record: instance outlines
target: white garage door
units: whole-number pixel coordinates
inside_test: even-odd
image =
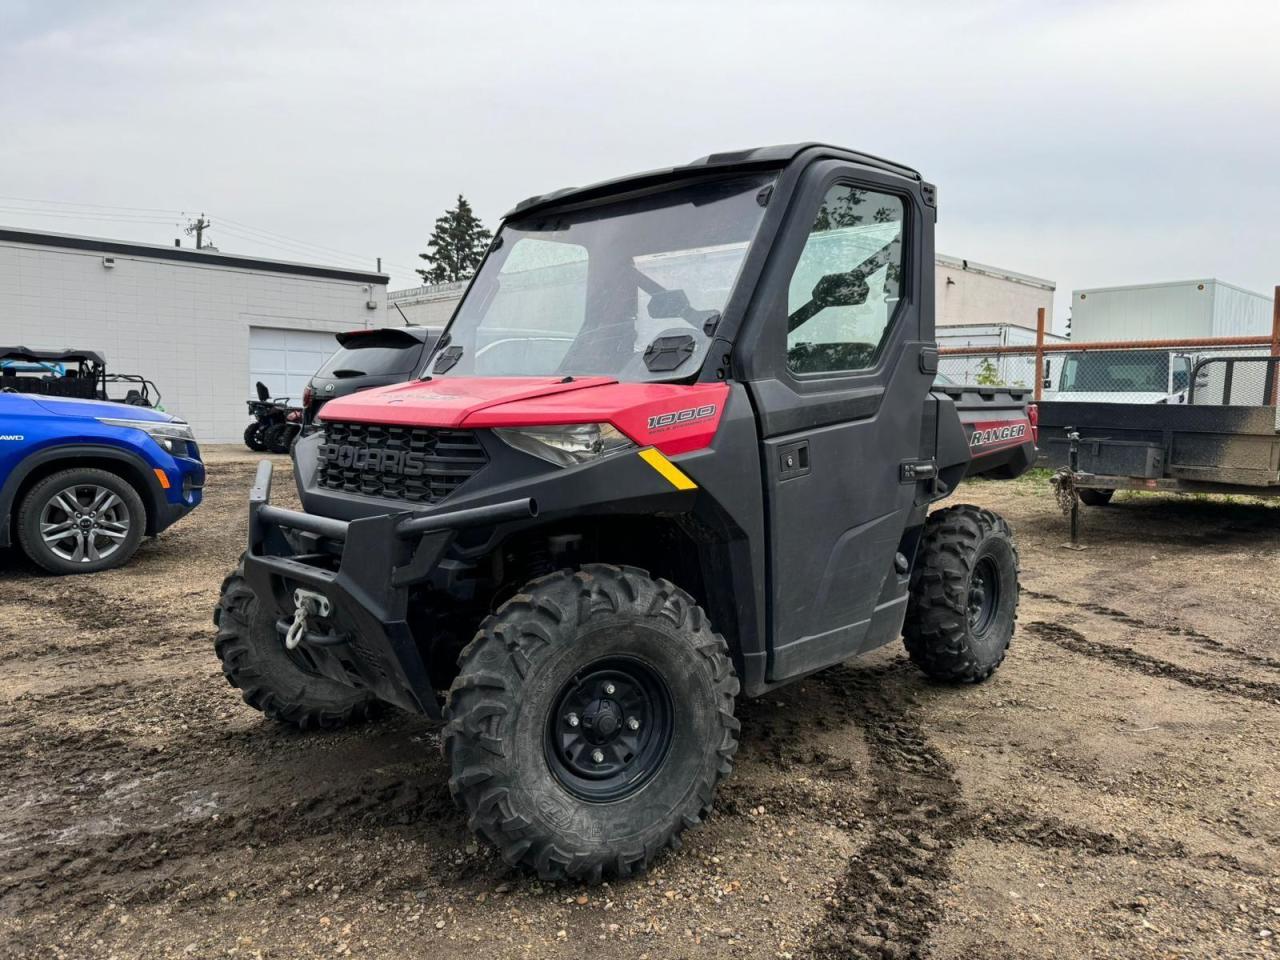
[[[294,405],[300,404],[303,388],[328,356],[338,348],[332,333],[251,327],[248,397],[256,397],[256,384],[259,380],[267,385],[271,397],[288,397]]]

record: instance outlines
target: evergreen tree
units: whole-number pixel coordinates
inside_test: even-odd
[[[418,255],[429,263],[429,268],[415,270],[427,284],[445,283],[468,279],[479,265],[493,236],[483,225],[463,196],[459,193],[456,207],[447,211],[437,219],[428,244],[428,252]]]

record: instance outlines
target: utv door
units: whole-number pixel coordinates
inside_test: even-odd
[[[769,546],[770,653],[767,679],[777,681],[825,667],[898,636],[905,611],[907,576],[894,565],[899,551],[909,557],[914,544],[904,543],[904,531],[916,504],[917,483],[904,477],[904,465],[921,458],[923,405],[936,369],[932,324],[932,211],[920,201],[919,183],[830,161],[811,168],[797,191],[751,306],[748,380],[760,427]]]

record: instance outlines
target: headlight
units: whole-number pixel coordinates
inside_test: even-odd
[[[494,428],[493,432],[511,447],[561,466],[571,466],[596,460],[635,447],[632,441],[609,423],[590,423],[522,428]]]
[[[110,426],[139,429],[145,432],[167,451],[176,455],[186,455],[186,444],[195,440],[194,435],[189,425],[184,420],[159,421],[105,418],[97,418],[100,422]]]

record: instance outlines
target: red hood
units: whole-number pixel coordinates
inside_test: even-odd
[[[615,382],[609,377],[578,377],[567,383],[559,377],[450,377],[400,384],[364,391],[329,401],[321,410],[320,417],[325,420],[397,425],[459,428],[472,415],[493,406],[593,387]]]
[[[654,446],[668,456],[707,447],[715,433],[730,391],[726,384],[620,383],[610,377],[576,377],[568,383],[561,378],[527,377],[486,378],[460,376],[413,382],[365,391],[327,402],[319,419],[403,426],[458,428],[514,427],[597,422],[609,422],[641,446]]]

